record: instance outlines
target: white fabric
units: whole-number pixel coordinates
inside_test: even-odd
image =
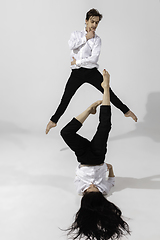
[[[75,185],[78,193],[79,195],[83,195],[83,192],[93,183],[99,190],[101,192],[105,195],[107,195],[112,187],[114,186],[115,182],[115,177],[108,177],[108,180],[106,174],[106,172],[109,170],[105,162],[103,165],[91,166],[82,166],[79,164],[76,169],[76,176],[74,182]]]
[[[87,41],[86,37],[87,31],[76,31],[72,33],[69,42],[68,40],[69,47],[71,51],[70,58],[71,56],[71,61],[73,61],[73,56],[76,60],[76,65],[71,65],[72,70],[73,69],[77,69],[81,67],[88,68],[94,68],[94,67],[98,68],[100,66],[97,64],[100,53],[101,47],[101,40],[99,36],[95,34],[94,38],[92,38]]]

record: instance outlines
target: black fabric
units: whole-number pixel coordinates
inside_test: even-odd
[[[107,105],[103,105],[100,107],[99,124],[97,130],[92,140],[90,141],[76,133],[81,128],[82,124],[75,118],[72,119],[61,131],[61,135],[64,140],[69,147],[74,151],[78,161],[82,164],[93,165],[98,165],[104,162],[105,158],[105,155],[107,151],[107,142],[110,130],[111,130],[111,107]]]
[[[102,80],[103,82],[103,77],[101,73],[96,69],[98,68],[89,69],[85,68],[82,68],[78,69],[73,69],[70,76],[65,88],[64,93],[62,97],[61,101],[55,113],[51,118],[51,121],[57,123],[59,119],[63,114],[67,107],[71,99],[77,90],[82,84],[87,83],[91,84],[92,85],[96,88],[103,93],[103,89],[101,86]],[[124,114],[129,111],[129,108],[124,104],[122,102],[114,93],[110,87],[110,100],[112,104],[123,112]]]

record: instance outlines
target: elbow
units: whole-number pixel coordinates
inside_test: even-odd
[[[70,51],[71,50],[75,49],[74,48],[73,42],[69,40],[68,43]]]
[[[68,135],[68,132],[65,126],[60,132],[61,137],[64,139],[65,142],[65,138],[66,139]]]
[[[71,50],[75,50],[77,48],[73,45],[69,45],[69,49]]]
[[[72,50],[74,49],[74,46],[70,44],[69,45],[69,49]]]

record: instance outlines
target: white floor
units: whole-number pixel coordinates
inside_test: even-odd
[[[43,133],[36,133],[23,130],[14,126],[2,124],[0,143],[0,240],[50,240],[67,239],[66,233],[60,230],[68,227],[72,222],[74,214],[78,210],[80,202],[80,197],[76,195],[73,183],[75,170],[77,163],[73,153],[67,147],[59,135],[59,129],[53,130],[47,136]],[[129,223],[132,233],[128,238],[131,240],[160,240],[160,222],[159,218],[160,214],[160,137],[159,133],[148,129],[141,123],[137,123],[135,130],[128,133],[116,135],[111,133],[109,144],[109,151],[107,157],[107,162],[113,164],[116,176],[116,184],[108,199],[116,204],[122,211],[125,218]],[[87,133],[88,137],[94,134],[91,131]]]

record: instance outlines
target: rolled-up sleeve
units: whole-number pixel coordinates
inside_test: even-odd
[[[82,36],[82,38],[77,32],[73,32],[71,35],[71,36],[68,42],[70,50],[73,50],[78,48],[82,45],[86,43],[87,39],[86,40],[86,36]]]
[[[81,195],[82,196],[84,192],[89,186],[87,184],[82,181],[76,176],[74,182],[75,187],[78,194],[79,195]]]
[[[80,59],[79,58],[76,62],[76,65],[80,67],[83,63],[83,67],[84,66],[90,63],[93,64],[97,64],[99,57],[101,49],[101,40],[102,39],[98,38],[97,39],[92,50],[92,55],[88,57]]]
[[[115,182],[115,177],[108,177],[107,181],[106,179],[105,188],[105,192],[107,195],[113,186],[114,188]]]

